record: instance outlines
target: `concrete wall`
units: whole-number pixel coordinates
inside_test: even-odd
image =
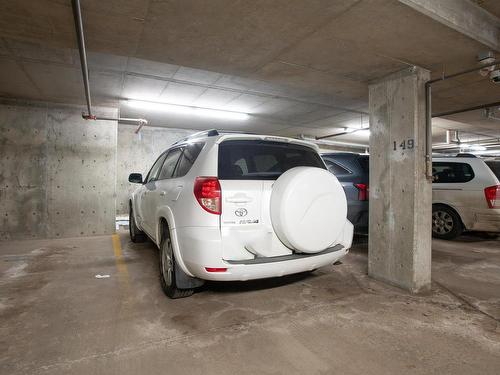
[[[0,108],[0,239],[50,238],[93,235],[113,233],[115,226],[116,158],[117,122],[86,121],[81,118],[83,107],[37,104],[1,103]],[[117,116],[117,110],[110,108],[96,108],[97,114],[112,116]]]
[[[153,127],[143,127],[139,134],[134,134],[137,126],[119,124],[118,129],[117,168],[117,215],[128,215],[128,196],[137,188],[138,184],[132,184],[128,182],[128,175],[133,172],[141,173],[145,176],[158,156],[172,144],[180,139],[185,137],[197,131],[194,130],[177,129]]]

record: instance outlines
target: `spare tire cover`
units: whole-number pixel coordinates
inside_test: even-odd
[[[270,212],[273,229],[278,237],[288,248],[305,253],[314,253],[322,251],[333,245],[341,233],[346,222],[347,204],[345,193],[337,178],[327,170],[313,167],[296,167],[285,172],[274,182],[270,204]]]

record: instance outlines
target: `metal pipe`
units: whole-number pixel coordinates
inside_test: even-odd
[[[340,136],[348,134],[352,133],[351,132],[347,132],[345,131],[343,132],[337,133],[326,135],[327,136],[316,137],[316,140],[320,140],[328,138],[337,137],[335,136]]]
[[[464,145],[471,145],[490,146],[494,146],[500,143],[500,138],[492,138],[490,139],[486,139],[471,141],[462,141],[459,143],[451,143],[449,144],[445,143],[435,144],[433,145],[433,149],[450,149],[459,148]]]
[[[91,101],[88,69],[86,52],[84,35],[83,30],[83,25],[81,13],[80,0],[72,0],[72,6],[75,26],[78,43],[79,53],[83,78],[86,100],[87,102],[88,118],[93,118],[91,107]]]
[[[458,145],[457,145],[453,147],[434,147],[433,151],[447,151],[460,150],[464,148],[462,147],[461,147]],[[499,145],[500,147],[500,143],[496,143],[494,144],[482,145],[478,145],[487,148],[498,148]],[[473,149],[469,151],[477,151]],[[500,155],[500,151],[499,149],[499,153]]]
[[[457,110],[455,110],[433,114],[432,117],[439,117],[451,115],[470,111],[482,109],[489,108],[497,106],[500,106],[500,100],[499,102],[495,102],[487,104],[480,105]]]
[[[89,79],[89,75],[83,27],[80,0],[72,0],[72,7],[76,32],[83,79],[88,114],[83,113],[82,118],[86,120],[98,120],[124,122],[135,122],[139,124],[139,126],[134,133],[138,133],[142,127],[148,123],[148,121],[144,119],[126,118],[113,118],[98,116],[92,114],[92,106]]]
[[[495,115],[495,111],[491,111],[490,108],[487,108],[486,111],[486,115],[488,119],[496,120],[500,120],[500,117],[496,116]]]
[[[426,172],[426,178],[432,181],[433,177],[432,168],[432,114],[431,116],[432,110],[431,105],[432,93],[430,81],[425,84],[425,97],[426,109],[425,132],[425,150]]]
[[[350,128],[350,131],[345,131],[328,135],[323,136],[319,137],[316,137],[317,140],[321,140],[323,139],[335,137],[343,135],[351,134],[362,130],[369,130],[369,127],[365,127],[367,128]]]
[[[112,121],[133,123],[137,123],[139,127],[135,130],[135,134],[138,134],[142,127],[148,124],[148,120],[141,118],[126,118],[118,117],[118,118],[99,116],[90,116],[83,114],[82,113],[82,117],[87,120],[94,119],[92,120]]]
[[[144,125],[145,126],[147,123],[147,121],[143,119],[144,120],[140,120],[138,128],[135,130],[135,134],[138,134]]]
[[[355,148],[366,149],[368,145],[364,144],[356,143],[340,141],[335,141],[323,139],[318,139],[313,137],[307,136],[306,136],[302,134],[299,138],[303,140],[309,141],[314,143],[334,146],[338,146]]]
[[[442,81],[466,74],[480,70],[486,68],[500,64],[500,60],[495,60],[494,62],[465,70],[453,74],[447,75],[443,75],[442,77],[432,80],[427,81],[425,84],[426,108],[426,150],[425,154],[426,162],[426,174],[427,178],[432,180],[432,113],[431,98],[432,94],[431,85],[434,83]]]
[[[124,118],[120,117],[116,118],[112,117],[96,116],[94,116],[94,119],[97,120],[111,121],[128,122],[132,122],[136,123],[145,122],[147,125],[148,121],[146,119],[138,118]],[[84,118],[86,117],[84,116],[83,116]]]
[[[500,64],[500,60],[495,60],[494,62],[486,64],[455,73],[448,75],[444,75],[443,73],[442,77],[438,78],[428,81],[428,84],[432,84],[441,81],[445,80],[459,76],[473,72],[477,71],[493,66],[498,65]]]

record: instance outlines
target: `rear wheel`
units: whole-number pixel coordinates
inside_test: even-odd
[[[130,237],[132,242],[137,243],[143,242],[146,240],[146,236],[144,232],[140,231],[137,227],[134,217],[133,211],[132,204],[130,204],[129,213],[129,231]]]
[[[167,296],[173,299],[187,297],[192,295],[194,291],[193,289],[180,289],[177,287],[176,276],[176,263],[170,238],[170,237],[167,233],[162,240],[160,247],[160,281],[162,289]]]
[[[459,216],[454,210],[448,207],[444,206],[434,206],[432,214],[432,233],[435,238],[450,240],[460,236],[463,231],[463,226]]]

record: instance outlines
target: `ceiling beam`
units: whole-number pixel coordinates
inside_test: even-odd
[[[468,0],[399,0],[400,2],[429,17],[495,50],[500,52],[500,19]]]

